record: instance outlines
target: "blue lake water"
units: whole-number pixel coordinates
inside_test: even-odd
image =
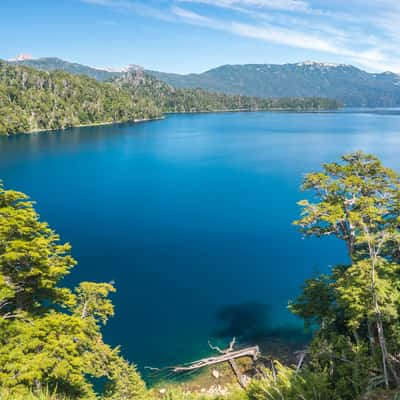
[[[333,240],[303,240],[291,223],[300,214],[296,202],[305,196],[299,189],[303,174],[319,168],[321,163],[335,160],[343,153],[361,149],[379,155],[388,166],[400,170],[400,112],[396,110],[383,111],[348,110],[338,113],[248,113],[173,115],[164,120],[147,123],[85,128],[56,132],[0,138],[0,176],[6,187],[26,192],[35,200],[41,216],[73,246],[73,255],[80,262],[66,281],[70,285],[82,280],[115,281],[118,292],[113,297],[117,313],[105,329],[106,341],[121,345],[124,356],[140,365],[164,366],[187,361],[207,352],[207,339],[227,339],[236,334],[250,340],[264,333],[296,338],[291,328],[301,329],[301,323],[286,310],[288,300],[295,298],[303,281],[317,272],[328,271],[330,265],[346,261],[344,245]]]

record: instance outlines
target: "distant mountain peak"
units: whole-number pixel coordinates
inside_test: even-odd
[[[331,68],[344,67],[348,67],[351,65],[344,64],[330,63],[324,62],[320,62],[309,60],[308,60],[295,64],[298,66],[311,66],[320,67]]]
[[[398,107],[400,103],[400,77],[394,74],[369,73],[351,65],[329,63],[313,61],[306,61],[298,63],[226,65],[198,74],[180,75],[151,71],[147,72],[176,88],[201,88],[209,91],[248,96],[277,98],[284,97],[322,97],[335,99],[347,106],[362,107]]]
[[[129,64],[127,68],[128,68],[128,71],[144,71],[144,67],[141,66],[136,64]]]
[[[107,81],[117,78],[121,78],[120,84],[140,84],[150,75],[174,88],[201,88],[212,92],[259,97],[269,97],[273,98],[288,97],[322,97],[335,99],[347,106],[368,106],[391,107],[400,105],[400,75],[389,72],[383,73],[369,73],[351,65],[320,62],[309,60],[297,63],[271,64],[223,65],[201,73],[181,75],[145,70],[141,66],[134,64],[121,68],[95,68],[54,58],[27,59],[26,54],[21,61],[14,61],[14,63],[49,71],[54,70],[60,70],[79,75],[83,74],[101,81]]]
[[[132,71],[144,71],[144,69],[142,66],[134,64],[129,64],[128,66],[122,67],[91,67],[98,70],[105,71],[113,73],[124,73]]]
[[[32,60],[34,59],[32,55],[30,54],[22,53],[18,55],[14,58],[8,60],[10,61],[21,61]]]

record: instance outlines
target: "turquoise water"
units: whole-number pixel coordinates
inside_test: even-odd
[[[0,176],[6,186],[29,193],[35,201],[42,218],[61,234],[63,240],[73,243],[73,256],[80,262],[66,282],[70,285],[82,280],[115,281],[118,292],[113,296],[117,314],[105,329],[106,339],[113,344],[121,344],[124,356],[140,365],[163,366],[187,361],[207,351],[207,339],[225,340],[235,335],[248,342],[280,337],[284,340],[297,340],[296,328],[301,334],[301,322],[290,315],[286,308],[288,301],[296,296],[303,281],[317,272],[329,271],[329,265],[346,261],[344,245],[333,240],[303,240],[291,223],[298,215],[297,201],[304,197],[299,188],[304,172],[318,169],[321,163],[337,159],[342,153],[360,149],[376,153],[388,166],[400,169],[400,114],[397,110],[383,111],[347,110],[341,113],[248,113],[173,115],[164,120],[149,123],[74,129],[66,131],[0,138]]]

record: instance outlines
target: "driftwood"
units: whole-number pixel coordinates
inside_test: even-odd
[[[217,364],[238,358],[247,356],[252,357],[255,361],[259,354],[259,350],[258,346],[253,346],[255,347],[250,347],[242,349],[243,350],[234,351],[217,356],[202,359],[183,366],[172,367],[172,372],[182,372],[194,370],[208,366]]]
[[[303,363],[308,351],[309,350],[305,349],[300,351],[295,352],[298,358],[298,362],[296,366],[296,372],[297,374],[300,370],[303,364]]]
[[[196,370],[204,367],[221,363],[225,362],[229,363],[237,379],[239,384],[244,388],[247,384],[248,378],[240,372],[240,370],[235,360],[235,359],[243,357],[252,357],[255,361],[260,354],[259,347],[257,346],[248,347],[240,350],[234,351],[234,347],[236,342],[236,338],[233,338],[228,348],[224,350],[220,349],[218,346],[214,346],[209,342],[210,348],[220,353],[220,355],[206,358],[190,363],[184,366],[178,366],[173,368],[172,371],[176,373],[182,372],[186,372]]]
[[[239,350],[233,350],[237,339],[233,338],[228,348],[223,350],[217,346],[213,346],[209,341],[209,346],[212,350],[217,351],[221,355],[204,358],[184,365],[164,368],[157,368],[146,366],[145,368],[150,370],[168,374],[191,373],[195,372],[199,369],[209,366],[219,364],[225,362],[229,363],[239,383],[244,388],[248,382],[249,378],[241,373],[239,368],[235,360],[242,357],[250,357],[255,361],[260,355],[260,351],[258,346],[247,347]]]

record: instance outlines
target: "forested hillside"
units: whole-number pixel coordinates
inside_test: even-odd
[[[26,66],[45,71],[56,71],[54,70],[64,71],[76,75],[85,75],[93,78],[100,81],[109,80],[115,76],[120,75],[120,72],[113,72],[84,65],[77,63],[66,61],[56,57],[44,57],[42,58],[32,59],[28,59],[17,61],[10,61],[11,64],[20,65]]]
[[[82,75],[76,76],[61,71],[45,72],[26,67],[14,66],[0,61],[0,134],[52,129],[63,129],[68,127],[88,124],[122,122],[159,117],[162,113],[150,99],[142,96],[136,96],[133,92],[124,90],[109,83],[101,83],[91,78]]]
[[[301,63],[281,64],[261,64],[223,65],[209,70],[202,73],[178,74],[147,70],[146,73],[176,88],[196,89],[200,88],[206,91],[254,97],[268,98],[318,97],[334,99],[346,106],[391,107],[400,105],[400,75],[391,72],[377,73],[367,72],[351,65],[322,63],[310,61]],[[51,57],[16,61],[16,64],[30,66],[47,71],[56,70],[62,70],[75,74],[84,74],[102,81],[123,76],[124,72],[103,70]]]
[[[230,94],[237,94],[267,98],[272,97],[326,97],[335,99],[346,106],[391,107],[400,105],[400,75],[389,72],[374,74],[359,69],[351,65],[339,65],[311,62],[305,62],[285,65],[269,64],[224,65],[199,74],[173,74],[154,71],[147,71],[153,76],[177,88],[198,88]]]
[[[161,117],[163,112],[189,112],[239,110],[308,110],[335,109],[340,106],[335,100],[312,98],[278,99],[262,99],[240,96],[233,96],[207,92],[200,89],[176,89],[146,74],[140,69],[135,69],[106,82],[100,82],[84,75],[74,75],[61,71],[42,71],[27,67],[0,62],[0,133],[6,134],[66,128],[75,126],[134,121]]]
[[[164,112],[198,112],[211,111],[244,110],[252,111],[261,110],[293,110],[297,111],[308,110],[319,110],[336,109],[341,106],[337,101],[325,98],[271,98],[267,99],[237,95],[229,95],[221,93],[211,92],[200,89],[177,89],[151,76],[140,70],[131,70],[113,79],[113,82],[120,87],[131,91],[140,97],[149,98]]]

